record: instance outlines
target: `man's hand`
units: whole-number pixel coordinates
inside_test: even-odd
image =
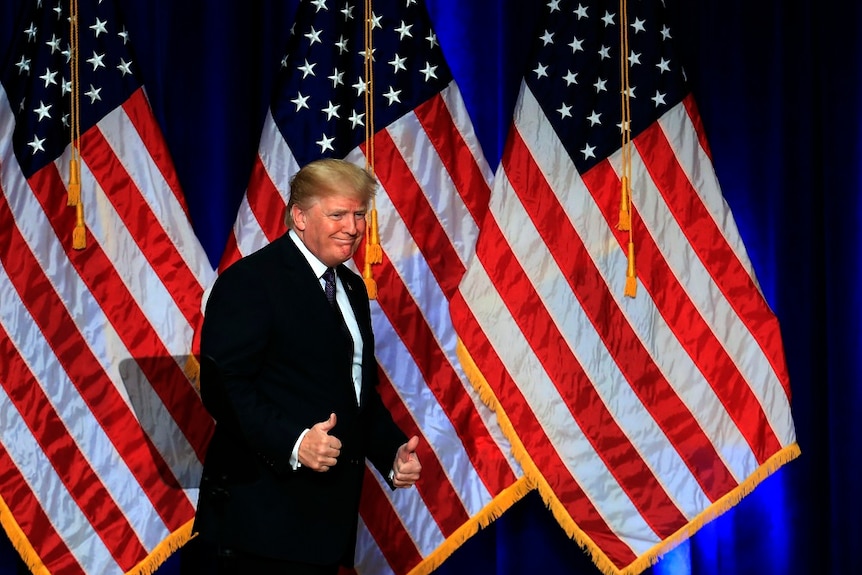
[[[326,472],[337,463],[342,444],[338,438],[328,433],[336,426],[336,416],[333,412],[327,421],[315,424],[303,438],[299,446],[298,455],[299,462],[304,466],[319,472]]]
[[[419,478],[421,473],[421,465],[415,452],[419,442],[418,436],[413,436],[408,442],[399,447],[393,465],[393,472],[392,481],[394,486],[400,488],[412,487]]]

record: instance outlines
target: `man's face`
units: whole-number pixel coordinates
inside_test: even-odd
[[[336,195],[323,197],[305,210],[296,205],[292,206],[295,229],[305,245],[315,256],[329,267],[333,267],[350,259],[358,247],[365,234],[365,225],[366,205],[355,199]]]

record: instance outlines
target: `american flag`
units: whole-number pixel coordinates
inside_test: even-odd
[[[380,186],[376,200],[383,262],[370,266],[378,292],[372,306],[382,397],[406,434],[419,434],[423,476],[415,489],[391,492],[377,473],[368,467],[362,501],[356,571],[373,574],[428,573],[482,526],[490,522],[529,490],[494,415],[471,386],[457,359],[457,339],[448,313],[448,301],[454,294],[475,246],[479,219],[487,207],[492,173],[483,157],[457,87],[443,57],[423,4],[414,0],[375,0],[370,18],[373,61],[370,90],[364,60],[366,49],[364,2],[319,0],[301,2],[263,127],[257,159],[219,270],[284,233],[283,217],[291,176],[304,164],[320,157],[343,157],[363,166],[371,162]],[[373,153],[366,148],[366,129],[374,129]],[[373,125],[364,101],[368,92],[373,96]],[[364,253],[358,253],[353,263],[358,271],[364,272]]]
[[[77,16],[78,76],[74,75],[69,3],[31,0],[23,4],[10,53],[0,72],[0,352],[0,509],[5,530],[32,571],[65,574],[149,573],[189,538],[203,453],[213,425],[183,369],[205,289],[215,274],[193,232],[174,169],[144,90],[136,78],[136,62],[125,29],[112,1],[82,2]],[[71,93],[79,94],[81,209],[66,204],[71,154]],[[72,239],[80,215],[86,231],[86,247],[75,250]]]
[[[598,567],[605,573],[639,573],[708,520],[731,507],[770,473],[799,454],[790,406],[790,389],[778,322],[762,294],[731,213],[716,178],[697,108],[687,87],[662,3],[550,0],[539,20],[501,164],[495,176],[488,213],[482,221],[475,254],[452,302],[453,322],[464,346],[462,355],[484,396],[490,397],[527,477],[538,489],[565,531],[587,548]],[[622,178],[629,173],[631,190],[630,231],[622,222]],[[631,126],[631,147],[625,147],[622,127]],[[631,118],[623,122],[626,98]]]

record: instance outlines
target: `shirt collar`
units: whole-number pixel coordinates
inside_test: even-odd
[[[292,228],[289,232],[289,236],[299,249],[312,268],[317,278],[320,278],[326,270],[328,266],[319,260],[305,245]]]

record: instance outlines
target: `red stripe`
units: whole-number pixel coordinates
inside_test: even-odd
[[[618,307],[580,239],[516,130],[512,131],[502,162],[510,182],[559,267],[564,270],[570,287],[620,371],[685,460],[688,453],[715,452],[693,418],[679,417],[688,411],[658,370]],[[506,241],[497,225],[490,226],[486,220],[479,252],[486,269],[506,271],[492,278],[500,294],[585,436],[650,526],[663,538],[671,535],[687,521],[617,423],[569,347],[514,255],[509,249],[497,249],[488,246],[507,246]],[[719,461],[711,464],[707,459],[688,462],[695,476],[701,474],[701,479],[732,477]],[[695,463],[709,463],[705,469],[696,468]],[[703,488],[709,493],[709,484]]]
[[[189,214],[182,188],[176,173],[172,159],[160,128],[147,99],[143,86],[132,94],[122,106],[124,111],[139,135],[150,157],[156,166],[178,202],[183,209],[188,220]]]
[[[163,519],[170,530],[178,530],[193,514],[194,510],[170,470],[116,390],[69,315],[63,302],[54,296],[54,288],[43,274],[37,262],[28,260],[15,268],[30,275],[12,280],[49,344],[78,390]],[[115,271],[91,237],[86,250],[67,250],[67,256],[109,317],[115,317],[114,325],[135,357],[159,357],[171,359],[165,350],[155,354],[156,345],[147,345],[147,340],[157,340],[151,329],[143,329],[148,323],[115,275]],[[63,188],[54,164],[50,164],[33,176],[30,183],[58,236],[74,227],[75,210],[65,207]],[[172,381],[151,380],[155,386],[168,387],[190,386],[177,364]],[[205,420],[201,419],[202,429],[196,432],[200,446],[210,431]],[[30,253],[22,238],[15,235],[19,254]],[[200,410],[178,405],[183,413]],[[35,300],[33,294],[41,294],[42,298]],[[160,377],[164,374],[148,374],[144,375]]]
[[[452,299],[451,312],[460,336],[487,382],[500,402],[514,428],[520,431],[519,436],[527,453],[548,483],[554,496],[581,530],[597,545],[596,552],[603,552],[620,569],[634,561],[636,557],[629,547],[617,536],[600,515],[560,459],[533,413],[468,306],[460,292]],[[535,431],[528,434],[523,434],[527,430]]]
[[[459,257],[420,185],[413,176],[411,171],[388,132],[380,131],[375,138],[375,173],[405,225],[416,243],[447,300],[457,291],[458,284],[465,270]]]
[[[124,569],[129,569],[146,556],[147,552],[115,501],[78,447],[33,375],[19,355],[4,329],[0,325],[0,355],[5,359],[0,365],[0,378],[10,400],[26,423],[32,436],[37,440],[43,453],[96,533],[102,538],[113,557]],[[106,541],[110,536],[114,541]]]
[[[374,517],[374,521],[366,524],[367,528],[395,573],[406,573],[422,560],[422,555],[414,542],[406,532],[400,519],[395,512],[390,502],[382,492],[382,488],[366,464],[362,495],[360,499],[360,513],[363,518]]]
[[[423,376],[425,383],[452,424],[471,462],[491,495],[496,495],[516,481],[515,476],[499,449],[488,450],[488,445],[495,445],[491,436],[467,394],[456,372],[440,348],[435,336],[412,296],[396,272],[384,251],[382,263],[373,267],[378,287],[377,302],[410,354]]]
[[[122,220],[130,235],[165,287],[190,325],[196,325],[200,315],[199,308],[203,289],[195,275],[190,269],[145,199],[141,195],[139,185],[130,176],[99,129],[91,129],[85,133],[82,139],[81,155]]]
[[[284,222],[285,204],[273,182],[269,176],[259,155],[256,154],[246,194],[247,202],[269,243],[287,231]]]
[[[634,217],[633,222],[639,258],[647,262],[638,274],[677,337],[705,377],[761,464],[782,448],[772,428],[760,402],[738,368],[690,300],[639,217]],[[760,340],[772,328],[763,353],[774,356],[770,363],[775,366],[775,353],[783,361],[777,320],[769,310],[756,287],[729,247],[677,163],[673,152],[660,129],[652,127],[640,135],[648,137],[637,141],[638,149],[644,147],[644,159],[666,202],[676,204],[670,207],[688,239],[708,248],[699,250],[698,245],[691,245],[725,296],[738,296],[730,304],[750,329],[755,329],[751,336]]]
[[[421,480],[415,486],[419,494],[444,536],[448,537],[470,519],[469,514],[464,507],[458,494],[436,454],[425,439],[423,430],[419,428],[413,416],[395,391],[391,383],[381,368],[379,392],[382,399],[396,423],[409,437],[415,435],[421,438],[417,451],[417,455],[422,466]],[[365,518],[366,523],[376,521],[375,516]]]
[[[756,340],[780,381],[788,398],[790,397],[790,388],[778,322],[751,276],[733,252],[711,215],[700,200],[696,191],[677,162],[674,152],[659,125],[654,124],[633,140],[652,178],[674,217],[694,250],[729,303]]]
[[[51,520],[47,515],[26,481],[2,444],[0,442],[0,492],[2,492],[3,500],[10,510],[10,516],[5,519],[13,521],[18,525],[47,571],[54,575],[80,575],[84,569],[76,560],[71,551],[55,529]],[[39,569],[34,569],[33,573],[40,573]]]
[[[242,257],[238,247],[235,232],[233,232],[228,235],[226,246],[219,264],[218,273],[222,272]]]
[[[135,359],[139,367],[163,402],[201,460],[212,431],[211,419],[182,369],[162,342],[145,313],[139,307],[111,262],[91,236],[87,250],[67,250],[68,255],[107,317]],[[129,227],[129,231],[145,254],[153,269],[171,292],[190,291],[198,309],[203,291],[197,281],[177,254],[166,234],[145,204],[132,202],[132,196],[140,199],[135,183],[130,180],[98,130],[92,129],[82,137],[82,154],[108,196]],[[42,205],[55,213],[49,215],[56,227],[62,219],[68,220],[72,211],[49,200],[50,190],[57,190],[58,181],[35,174],[32,183]],[[196,311],[188,319],[194,327],[199,322],[200,312]],[[172,268],[176,273],[163,271]]]
[[[441,94],[438,94],[417,107],[414,112],[459,192],[466,207],[476,222],[482,222],[489,206],[490,189],[484,176],[461,133],[456,126]]]

